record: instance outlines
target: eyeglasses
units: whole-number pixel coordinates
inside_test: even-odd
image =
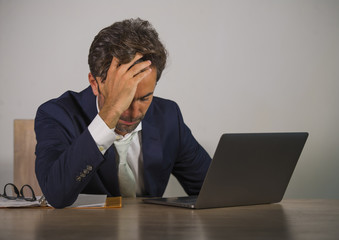
[[[36,201],[36,197],[34,192],[31,186],[27,184],[23,185],[20,190],[19,192],[18,188],[12,183],[8,183],[4,186],[4,190],[3,194],[0,194],[0,196],[10,200],[22,199],[28,201]]]

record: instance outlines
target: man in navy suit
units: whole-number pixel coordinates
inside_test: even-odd
[[[79,193],[104,194],[111,196],[123,195],[120,175],[119,158],[123,158],[118,149],[119,142],[128,141],[126,161],[133,181],[132,193],[136,196],[162,196],[172,172],[189,195],[198,195],[211,160],[209,156],[194,138],[189,128],[185,125],[179,108],[175,102],[153,96],[154,90],[166,63],[167,53],[156,32],[149,22],[137,18],[115,23],[99,32],[91,44],[88,60],[90,69],[89,78],[90,87],[78,93],[70,91],[41,105],[37,112],[35,120],[35,129],[37,141],[36,152],[36,174],[43,193],[50,204],[58,209],[71,205],[77,198]]]

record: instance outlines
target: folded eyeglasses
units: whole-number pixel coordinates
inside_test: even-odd
[[[3,197],[7,199],[12,200],[22,199],[28,201],[35,201],[37,200],[34,192],[31,186],[27,184],[23,185],[20,190],[19,192],[18,188],[12,183],[8,183],[4,186],[4,190],[3,194],[0,194],[0,197]]]

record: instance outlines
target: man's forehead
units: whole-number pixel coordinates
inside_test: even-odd
[[[152,72],[145,77],[145,78],[140,81],[137,87],[137,89],[136,93],[140,96],[142,96],[154,91],[157,82],[156,79],[157,74],[155,69],[152,66]]]

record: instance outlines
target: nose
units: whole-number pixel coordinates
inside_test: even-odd
[[[136,119],[140,117],[140,107],[138,101],[132,101],[132,102],[129,107],[126,111],[127,115],[132,119]]]

